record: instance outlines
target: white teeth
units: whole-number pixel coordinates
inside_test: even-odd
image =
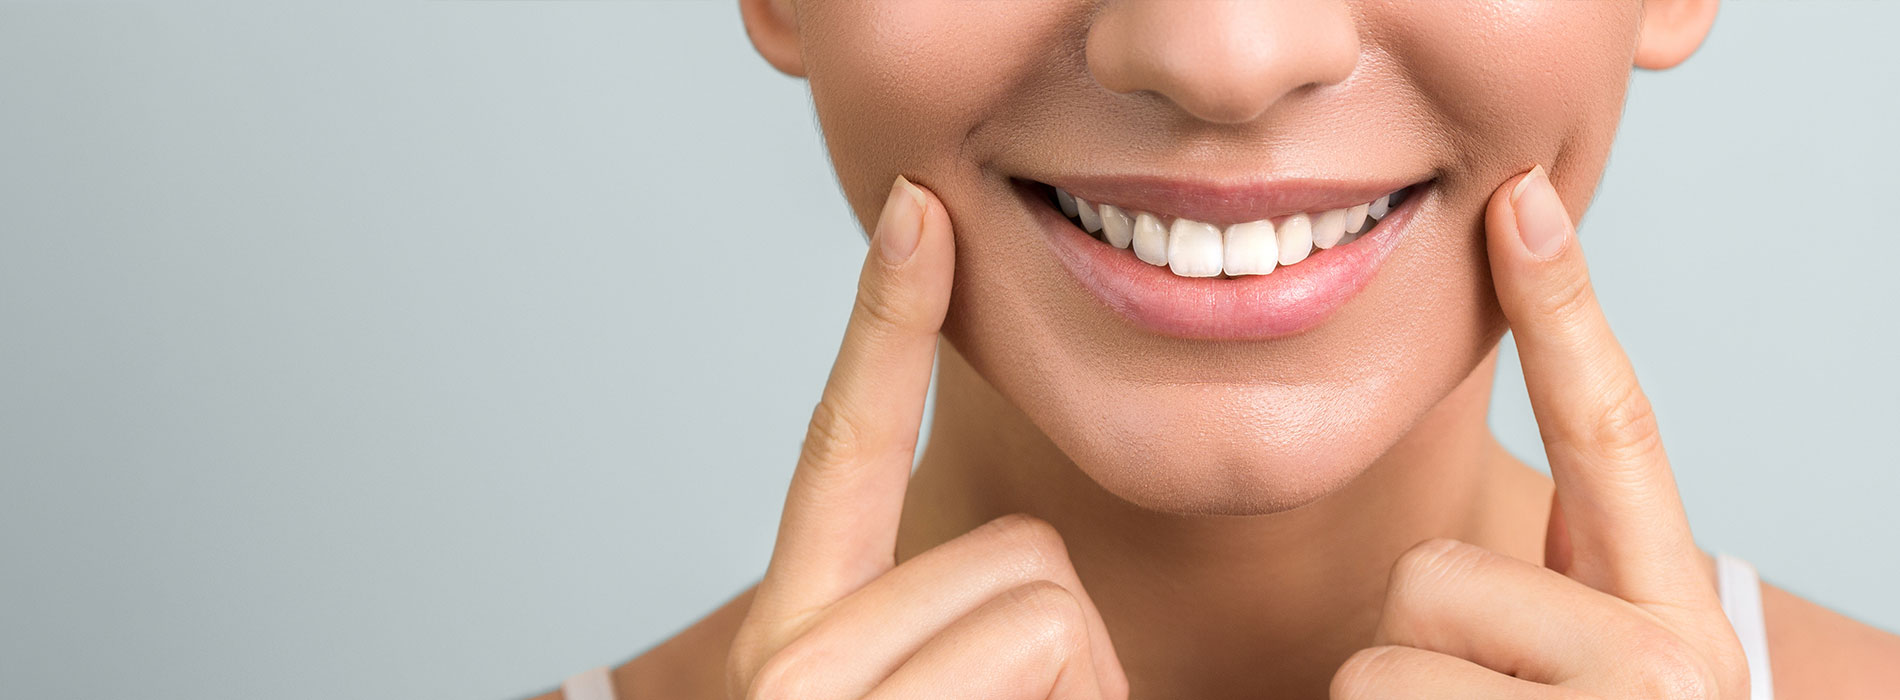
[[[1262,220],[1230,226],[1224,233],[1222,270],[1230,276],[1270,274],[1278,263],[1278,246],[1274,227],[1270,221]]]
[[[1346,233],[1351,234],[1357,234],[1365,230],[1368,222],[1369,204],[1362,204],[1349,208],[1346,212]]]
[[[1312,226],[1308,214],[1298,213],[1288,218],[1279,225],[1276,231],[1279,249],[1278,260],[1281,265],[1290,265],[1305,260],[1312,248]]]
[[[1312,232],[1313,244],[1320,249],[1328,249],[1336,245],[1345,234],[1346,222],[1345,217],[1346,211],[1342,209],[1336,209],[1323,212],[1312,218]]]
[[[1158,218],[1151,214],[1143,212],[1138,214],[1135,220],[1132,243],[1136,256],[1143,261],[1153,265],[1162,266],[1167,265],[1168,230],[1162,226]]]
[[[1357,240],[1393,210],[1393,198],[1410,190],[1391,193],[1364,204],[1312,213],[1294,213],[1276,224],[1267,219],[1231,225],[1225,228],[1184,218],[1175,218],[1171,225],[1164,225],[1160,216],[1107,204],[1093,203],[1059,189],[1053,190],[1060,210],[1087,233],[1120,249],[1132,249],[1137,258],[1151,265],[1168,267],[1173,274],[1185,277],[1267,275],[1278,267],[1299,263],[1318,250],[1339,247]]]
[[[1168,233],[1167,258],[1170,269],[1176,275],[1187,277],[1212,277],[1220,274],[1223,266],[1222,232],[1213,225],[1186,219],[1176,219]]]
[[[1115,247],[1125,249],[1130,246],[1133,238],[1134,220],[1119,208],[1112,205],[1102,204],[1100,208],[1100,216],[1103,226],[1105,240]]]
[[[1076,203],[1078,210],[1078,216],[1086,232],[1093,234],[1102,229],[1102,223],[1097,208],[1087,201],[1076,197]]]

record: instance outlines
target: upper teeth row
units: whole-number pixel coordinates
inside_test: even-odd
[[[1132,247],[1139,260],[1158,266],[1166,266],[1176,275],[1190,277],[1257,275],[1270,273],[1279,265],[1290,265],[1304,260],[1311,252],[1351,241],[1385,215],[1403,190],[1385,195],[1369,203],[1310,214],[1302,211],[1275,222],[1268,219],[1231,225],[1224,230],[1213,225],[1180,217],[1165,226],[1159,217],[1149,213],[1122,209],[1113,205],[1091,203],[1056,188],[1057,201],[1064,215],[1077,220],[1091,236],[1101,231],[1103,240],[1120,249]]]

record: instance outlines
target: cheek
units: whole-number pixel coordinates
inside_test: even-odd
[[[1639,2],[1462,2],[1435,4],[1431,13],[1415,13],[1416,5],[1375,6],[1370,26],[1404,28],[1377,36],[1381,61],[1411,93],[1404,98],[1429,115],[1423,121],[1448,144],[1432,234],[1414,239],[1408,259],[1435,272],[1387,280],[1408,287],[1395,295],[1422,300],[1438,311],[1437,318],[1393,317],[1388,322],[1411,330],[1400,334],[1430,347],[1452,345],[1445,333],[1493,338],[1505,328],[1491,283],[1484,241],[1483,210],[1500,184],[1540,163],[1550,170],[1572,213],[1584,212],[1605,167],[1622,110],[1640,22]]]
[[[1378,20],[1385,26],[1408,28],[1385,39],[1400,68],[1459,148],[1452,185],[1482,190],[1485,197],[1503,180],[1540,163],[1553,170],[1574,211],[1581,212],[1605,164],[1623,104],[1641,13],[1639,2],[1484,2],[1436,3],[1430,13],[1404,13],[1411,5],[1385,8],[1396,15]]]
[[[1046,4],[852,0],[837,2],[814,1],[801,6],[800,16],[810,88],[828,149],[846,195],[863,222],[873,221],[891,180],[900,173],[934,189],[946,202],[965,199],[954,188],[977,171],[966,146],[975,128],[1022,99],[1011,98],[1051,72],[1049,52],[1085,25],[1063,8]]]

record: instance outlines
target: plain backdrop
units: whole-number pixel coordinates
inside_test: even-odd
[[[0,2],[0,698],[508,698],[546,689],[571,672],[628,659],[746,587],[763,571],[792,461],[845,320],[864,243],[833,182],[803,84],[772,72],[748,47],[733,2]],[[1770,580],[1889,630],[1900,626],[1896,456],[1900,237],[1885,213],[1900,185],[1898,2],[1731,2],[1703,50],[1676,72],[1636,75],[1617,149],[1583,233],[1604,302],[1652,397],[1701,543],[1752,560]],[[1506,356],[1493,424],[1518,455],[1543,459],[1513,358]]]

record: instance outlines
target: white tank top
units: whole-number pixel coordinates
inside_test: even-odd
[[[1741,559],[1727,554],[1717,554],[1715,558],[1718,590],[1723,609],[1739,638],[1745,654],[1751,681],[1750,700],[1773,700],[1773,690],[1763,609],[1761,601],[1761,587],[1757,572],[1752,565]]]
[[[1772,700],[1773,694],[1759,578],[1755,569],[1744,560],[1727,554],[1719,554],[1715,557],[1719,597],[1725,613],[1741,641],[1750,673],[1751,685],[1750,700]],[[608,667],[598,667],[571,677],[561,686],[566,700],[614,700],[615,696]]]

